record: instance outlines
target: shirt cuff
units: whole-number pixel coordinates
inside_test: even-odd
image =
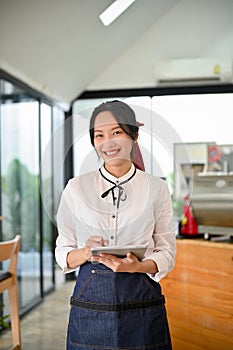
[[[144,260],[149,259],[153,260],[156,263],[158,270],[159,271],[154,274],[149,274],[149,276],[157,282],[158,282],[167,275],[167,274],[170,270],[168,267],[168,263],[166,257],[165,257],[160,253],[153,253],[147,256],[146,256]]]
[[[74,250],[75,250],[75,248],[69,247],[62,247],[62,251],[61,248],[58,248],[55,250],[55,254],[56,260],[58,264],[65,274],[73,272],[77,270],[77,268],[72,268],[72,269],[67,266],[67,257],[68,253]]]

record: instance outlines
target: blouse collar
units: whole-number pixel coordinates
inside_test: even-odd
[[[112,175],[105,169],[104,165],[100,168],[101,172],[104,176],[105,177],[110,181],[115,182],[113,183],[118,183],[123,182],[130,178],[134,173],[135,171],[135,167],[133,163],[132,163],[131,167],[128,172],[121,177],[118,178]]]
[[[101,198],[105,198],[106,197],[111,193],[114,207],[116,205],[118,209],[121,201],[125,201],[127,198],[127,194],[122,186],[123,185],[132,179],[136,173],[136,167],[132,165],[129,171],[123,176],[119,178],[117,178],[108,173],[104,167],[102,167],[99,171],[101,175],[105,180],[111,184],[111,188],[110,186],[106,191],[101,194]]]

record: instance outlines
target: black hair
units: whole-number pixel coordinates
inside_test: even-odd
[[[104,102],[95,108],[92,114],[90,121],[89,133],[90,133],[91,144],[94,146],[94,126],[95,120],[98,114],[105,111],[110,111],[116,120],[119,125],[134,141],[138,134],[138,126],[136,120],[135,114],[132,108],[124,102],[116,100],[112,101]]]

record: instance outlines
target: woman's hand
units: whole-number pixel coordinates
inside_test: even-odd
[[[101,236],[90,236],[88,240],[86,242],[86,247],[92,248],[90,247],[106,246],[109,244],[109,241],[105,239]]]
[[[115,272],[137,272],[137,269],[139,262],[136,256],[131,253],[127,253],[127,257],[125,258],[120,258],[114,255],[107,254],[103,254],[101,253],[100,255],[91,257],[91,261],[95,261],[96,262],[101,263],[113,270]]]
[[[91,255],[91,247],[103,246],[107,246],[109,241],[102,238],[104,237],[100,236],[90,236],[88,240],[87,240],[84,248],[75,249],[71,251],[67,254],[67,266],[72,269],[76,268],[81,265],[88,261],[90,261]]]
[[[103,254],[101,253],[100,255],[91,257],[91,261],[95,261],[96,262],[101,263],[110,268],[112,271],[117,272],[123,272],[136,273],[134,272],[148,273],[155,274],[158,270],[156,263],[152,260],[150,259],[142,261],[139,261],[135,255],[131,253],[127,253],[127,254],[126,258],[119,258],[116,256],[108,254]]]

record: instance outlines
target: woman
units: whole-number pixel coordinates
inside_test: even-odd
[[[140,350],[171,349],[171,343],[163,297],[159,282],[174,266],[176,247],[171,200],[165,181],[139,170],[139,164],[135,166],[133,157],[139,150],[137,143],[138,127],[133,110],[125,103],[118,101],[110,101],[102,104],[94,110],[90,122],[90,134],[91,142],[99,156],[105,161],[100,169],[70,180],[63,193],[57,216],[57,221],[59,234],[57,239],[56,258],[58,263],[66,273],[79,268],[76,284],[71,299],[71,307],[67,339],[67,350],[127,350]],[[140,261],[131,252],[122,258],[113,255],[103,254],[96,256],[91,256],[91,247],[102,246],[122,246],[148,244],[144,259]]]

